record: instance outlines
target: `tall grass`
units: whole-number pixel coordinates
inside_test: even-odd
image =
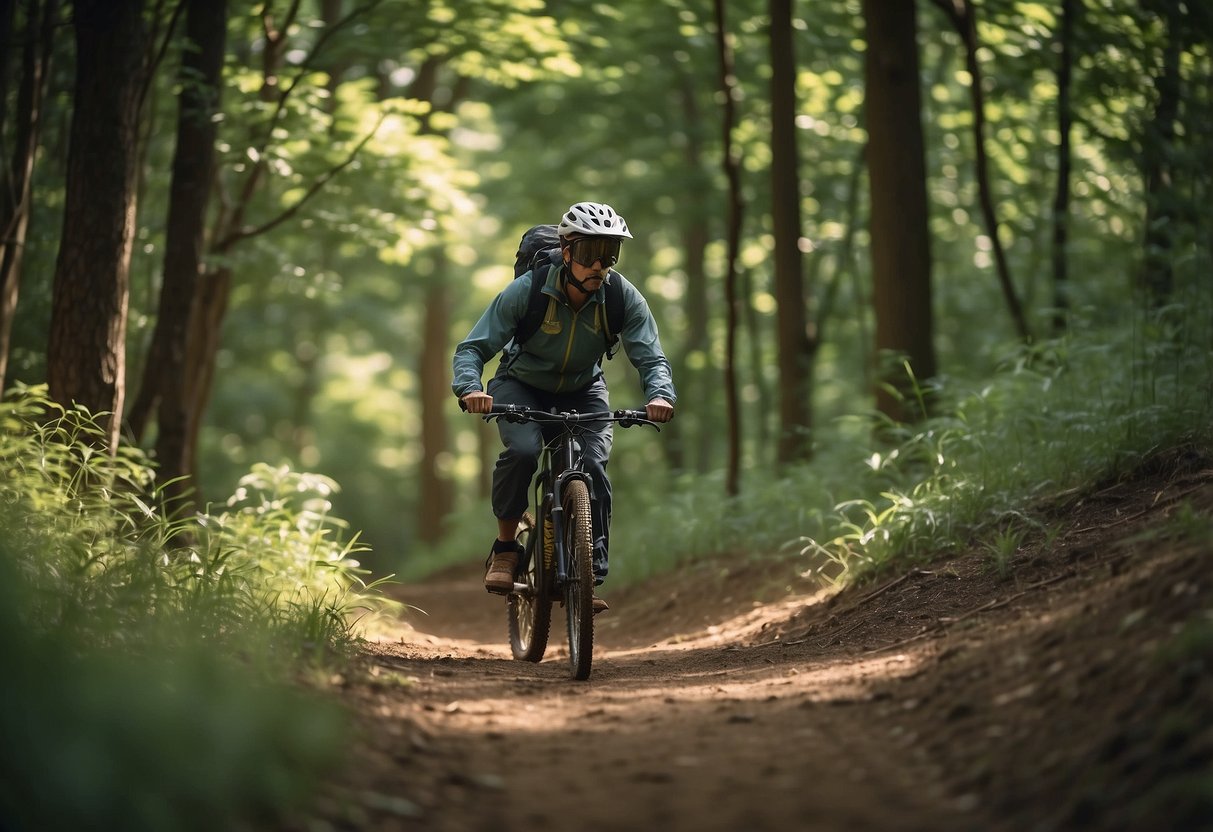
[[[620,494],[612,534],[612,574],[625,581],[652,575],[695,557],[723,554],[746,556],[792,555],[832,580],[852,580],[925,555],[975,543],[989,550],[996,569],[1025,527],[1040,525],[1033,515],[1042,502],[1130,469],[1152,451],[1187,442],[1206,445],[1213,440],[1213,331],[1209,325],[1207,300],[1195,299],[1112,331],[1076,330],[1064,338],[1032,346],[1007,347],[993,376],[976,381],[941,377],[923,399],[935,402],[934,415],[915,425],[885,425],[874,433],[875,415],[856,417],[819,429],[814,461],[776,477],[765,467],[747,471],[739,498],[726,499],[720,476],[684,477],[662,484],[663,493],[636,499]]]
[[[356,641],[355,617],[384,603],[366,591],[356,560],[357,543],[340,541],[341,521],[329,515],[327,498],[336,485],[321,477],[258,465],[221,510],[171,520],[155,485],[154,470],[136,449],[103,452],[103,434],[89,413],[51,404],[42,388],[17,388],[0,406],[0,653],[5,657],[0,715],[0,825],[7,829],[240,829],[278,817],[302,800],[340,755],[345,721],[340,711],[322,698],[304,693],[295,680],[302,665],[330,662]]]
[[[743,473],[740,497],[726,497],[723,472],[672,476],[654,466],[644,471],[644,482],[617,480],[611,539],[611,584],[617,585],[650,577],[701,557],[790,557],[829,580],[848,581],[949,548],[973,545],[989,553],[992,567],[1005,575],[1015,542],[1030,532],[1052,534],[1035,515],[1042,502],[1128,470],[1153,450],[1186,442],[1213,442],[1213,306],[1208,298],[1194,297],[1113,327],[1083,323],[1104,318],[1102,311],[1077,312],[1067,336],[1029,346],[1005,345],[986,360],[996,368],[976,378],[941,375],[913,393],[919,403],[931,402],[933,415],[915,424],[889,424],[873,413],[857,414],[817,428],[812,462],[776,471],[772,463],[751,464]],[[449,563],[483,558],[494,530],[487,499],[464,505],[450,520],[450,533],[439,547],[411,554],[401,571],[406,579],[418,578]]]

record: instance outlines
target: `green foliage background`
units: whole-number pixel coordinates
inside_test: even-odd
[[[41,386],[64,185],[74,66],[68,25],[56,44],[0,433],[0,645],[7,664],[0,719],[0,825],[21,829],[263,828],[286,817],[339,756],[346,722],[330,703],[303,693],[357,642],[357,617],[392,607],[366,587],[372,573],[414,576],[454,560],[480,559],[492,528],[483,484],[496,447],[492,430],[448,406],[451,441],[438,463],[457,495],[442,543],[420,545],[420,354],[430,289],[450,286],[454,303],[447,340],[452,347],[509,279],[518,235],[582,198],[611,202],[637,232],[619,267],[650,299],[678,379],[706,378],[662,435],[619,430],[611,466],[616,487],[611,582],[637,580],[694,557],[790,557],[829,580],[854,580],[949,547],[982,546],[1000,571],[1025,533],[1048,531],[1040,506],[1122,472],[1158,448],[1188,443],[1208,448],[1213,417],[1213,200],[1213,16],[1204,4],[1099,0],[1076,2],[1067,330],[1053,335],[1053,199],[1057,189],[1059,2],[988,0],[977,7],[993,196],[1011,272],[1037,338],[1018,344],[995,278],[991,239],[978,210],[969,83],[960,39],[933,3],[918,3],[939,377],[919,382],[937,407],[917,425],[873,425],[871,386],[874,357],[864,154],[864,28],[859,1],[794,4],[804,263],[811,316],[822,340],[814,372],[814,461],[797,467],[775,464],[777,389],[771,249],[767,10],[759,0],[726,3],[736,66],[745,216],[741,257],[745,325],[740,344],[744,478],[740,497],[724,496],[724,184],[715,37],[709,4],[678,0],[388,0],[339,4],[351,21],[311,54],[326,32],[319,0],[304,0],[288,38],[279,83],[296,85],[264,149],[273,109],[262,95],[263,3],[231,3],[215,211],[234,195],[257,157],[269,163],[247,219],[254,228],[281,215],[373,132],[357,158],[288,221],[232,249],[235,280],[199,453],[205,509],[198,517],[166,518],[152,461],[129,443],[113,458],[93,452],[93,415],[49,404]],[[128,338],[128,384],[140,379],[160,289],[180,42],[171,41],[148,96]],[[1183,92],[1174,141],[1161,142],[1155,115],[1168,50],[1175,54]],[[711,311],[709,346],[689,350],[687,296],[692,280],[705,280]],[[1174,274],[1173,294],[1153,304],[1139,290],[1146,255],[1162,256]],[[606,366],[616,406],[641,405],[634,372],[620,359]],[[709,232],[704,275],[691,274],[686,239],[698,222]],[[1145,171],[1162,161],[1172,185],[1150,202]],[[1146,216],[1168,233],[1165,251],[1146,250]]]
[[[252,207],[252,226],[278,215],[383,119],[364,152],[291,221],[234,249],[236,279],[200,451],[203,494],[217,500],[256,462],[321,473],[342,485],[332,502],[373,551],[365,559],[381,573],[410,572],[448,557],[477,557],[490,530],[480,482],[492,448],[474,421],[448,408],[452,443],[441,463],[458,496],[450,528],[480,527],[476,540],[451,537],[438,549],[418,544],[419,357],[427,288],[436,280],[453,287],[456,305],[448,339],[453,346],[508,278],[518,234],[581,198],[610,201],[638,232],[620,267],[650,298],[679,379],[703,371],[711,387],[680,405],[677,421],[662,438],[621,436],[612,466],[622,501],[616,529],[634,540],[619,577],[646,572],[652,511],[664,512],[688,480],[712,489],[725,452],[722,397],[724,212],[717,60],[709,5],[676,0],[608,4],[586,0],[385,2],[341,6],[354,20],[303,63],[324,30],[319,2],[305,2],[289,38],[282,81],[298,82],[268,150],[271,176]],[[1145,201],[1142,178],[1165,48],[1178,41],[1185,94],[1180,135],[1166,152],[1175,172],[1172,263],[1183,303],[1208,304],[1211,102],[1210,15],[1192,5],[1170,19],[1152,4],[1084,0],[1075,24],[1073,201],[1069,215],[1070,333],[1057,354],[1114,348],[1128,331],[1148,336],[1136,287],[1143,256]],[[863,164],[863,24],[859,0],[794,6],[802,212],[810,307],[823,336],[813,388],[818,460],[807,472],[784,472],[795,482],[839,481],[824,491],[777,487],[800,509],[755,524],[774,530],[771,546],[821,533],[807,518],[830,513],[835,502],[872,497],[855,478],[857,461],[888,449],[867,448],[873,329],[866,247],[867,186]],[[919,6],[939,361],[943,385],[956,400],[1002,374],[1016,348],[977,205],[971,111],[961,41],[934,5]],[[1011,271],[1038,337],[1047,334],[1051,312],[1052,199],[1056,188],[1059,4],[1000,0],[978,7],[992,183]],[[738,127],[746,208],[742,258],[747,326],[741,340],[744,453],[748,496],[764,492],[773,464],[777,386],[770,268],[768,64],[765,3],[740,0],[726,4],[741,93]],[[55,72],[10,377],[40,382],[70,102],[71,45],[63,41]],[[131,384],[137,379],[156,311],[171,142],[175,49],[169,50],[150,99],[129,338]],[[270,116],[260,90],[261,5],[233,3],[221,125],[221,186],[231,195]],[[685,351],[687,283],[684,234],[694,221],[705,221],[711,234],[705,277],[714,316],[708,350]],[[668,447],[706,433],[709,454],[682,471],[652,464]],[[616,405],[636,405],[639,391],[630,368],[618,360],[608,367]],[[662,557],[707,551],[717,533],[700,530],[661,545]],[[438,70],[433,102],[416,98],[416,83],[430,67]],[[1183,337],[1200,342],[1208,320],[1187,320]]]

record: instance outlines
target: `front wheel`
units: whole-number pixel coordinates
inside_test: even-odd
[[[592,604],[594,580],[592,565],[593,542],[590,499],[587,484],[579,479],[568,483],[563,495],[565,546],[569,564],[568,582],[563,586],[568,628],[570,669],[574,679],[585,680],[590,676],[593,650],[593,609]]]
[[[519,524],[517,539],[524,546],[526,567],[521,579],[526,588],[510,593],[508,600],[508,614],[509,636],[512,653],[515,659],[538,662],[543,658],[549,639],[552,600],[550,595],[548,571],[544,567],[542,536],[536,532],[536,523],[530,513],[525,513]],[[545,522],[550,523],[550,517],[544,517]]]

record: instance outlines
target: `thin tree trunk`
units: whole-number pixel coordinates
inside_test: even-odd
[[[454,507],[454,490],[448,473],[442,469],[441,461],[449,452],[449,434],[445,409],[450,400],[450,306],[448,266],[444,247],[440,243],[432,248],[434,269],[425,286],[425,320],[418,371],[421,391],[422,452],[420,463],[421,498],[417,523],[418,538],[426,543],[437,543],[443,535],[445,520]],[[456,84],[451,96],[444,101],[438,101],[439,75],[443,68],[443,60],[434,58],[425,61],[409,92],[414,97],[430,103],[433,112],[452,111],[466,90],[461,84]],[[419,131],[422,135],[438,133],[428,117],[423,117]]]
[[[420,360],[422,433],[421,492],[418,538],[425,543],[436,543],[444,533],[444,520],[453,508],[453,490],[450,478],[441,461],[449,452],[448,426],[445,409],[450,401],[450,291],[445,260],[439,253],[435,276],[437,280],[429,284],[426,292],[424,329]]]
[[[296,83],[308,71],[330,36],[376,5],[379,0],[372,0],[335,22],[329,22],[294,77],[284,85],[278,75],[290,32],[298,13],[302,0],[291,0],[282,16],[275,16],[268,3],[260,9],[263,31],[261,100],[273,105],[273,112],[250,148],[256,159],[240,184],[239,192],[232,202],[221,201],[210,237],[209,256],[217,262],[225,261],[235,247],[246,240],[269,232],[293,218],[332,179],[354,162],[358,154],[375,134],[382,119],[352,150],[345,160],[315,180],[303,194],[274,217],[255,226],[245,223],[251,203],[264,181],[274,133]],[[197,448],[202,417],[214,383],[216,353],[220,342],[220,330],[227,310],[233,274],[229,266],[221,266],[203,274],[198,283],[187,336],[186,365],[190,388],[188,392],[190,436],[185,441],[192,464],[191,477],[197,484]]]
[[[722,116],[723,151],[723,166],[728,185],[727,263],[725,285],[727,317],[726,332],[725,388],[729,444],[726,478],[726,494],[736,497],[740,492],[740,457],[741,423],[736,374],[736,343],[738,324],[737,262],[739,253],[743,206],[740,187],[740,156],[734,145],[732,133],[735,122],[735,103],[738,96],[732,51],[726,28],[724,0],[714,0],[717,45],[719,58],[720,84],[724,100]]]
[[[795,58],[793,50],[791,0],[769,0],[771,79],[772,218],[774,235],[774,284],[778,350],[780,427],[777,454],[778,464],[802,462],[811,457],[811,386],[814,347],[808,333],[802,254],[800,250],[801,226],[799,165],[796,138]]]
[[[220,340],[222,325],[227,310],[233,274],[230,267],[222,266],[203,273],[197,285],[194,300],[191,306],[186,345],[184,375],[190,381],[186,388],[186,405],[190,414],[186,424],[191,428],[183,454],[190,464],[188,474],[192,482],[198,483],[197,452],[199,432],[206,406],[210,399],[215,371],[215,360]]]
[[[710,395],[710,352],[708,287],[705,264],[706,250],[711,237],[706,218],[702,212],[691,212],[682,230],[686,277],[685,311],[687,323],[679,369],[679,396],[693,402],[704,402]],[[692,470],[702,473],[711,470],[713,439],[710,420],[702,418],[689,419],[681,418],[669,424],[676,429],[674,434],[676,450],[670,455],[671,467],[675,470]],[[705,170],[702,134],[704,127],[691,77],[684,76],[681,97],[687,138],[685,161],[690,171]],[[695,180],[692,199],[698,204],[707,204],[707,189],[704,180]]]
[[[872,381],[870,374],[872,364],[869,353],[872,341],[867,326],[867,315],[864,305],[867,296],[856,263],[854,251],[855,234],[860,222],[859,215],[859,204],[861,177],[867,155],[866,142],[856,154],[849,183],[845,217],[846,227],[839,251],[837,283],[840,289],[843,276],[848,274],[852,280],[856,310],[856,318],[859,337],[859,364],[864,373],[864,389],[870,389]],[[824,340],[825,317],[823,313],[819,323],[818,340]]]
[[[21,74],[15,114],[14,147],[10,166],[0,176],[0,293],[0,393],[5,389],[12,326],[17,306],[29,220],[32,176],[42,123],[42,107],[53,47],[58,0],[31,0],[27,7],[23,35]],[[2,13],[6,31],[0,34],[4,43],[12,42],[13,34],[10,25],[15,3],[6,3]],[[4,116],[0,114],[0,129],[4,124]],[[7,62],[2,70],[7,77]]]
[[[1066,331],[1069,306],[1069,288],[1066,250],[1068,238],[1072,132],[1073,114],[1070,102],[1072,69],[1073,28],[1076,5],[1074,0],[1061,0],[1061,13],[1059,39],[1060,53],[1058,71],[1058,125],[1059,133],[1057,181],[1053,209],[1053,238],[1052,255],[1053,277],[1053,308],[1052,331],[1055,336]]]
[[[975,171],[978,183],[980,207],[993,252],[998,280],[1014,326],[1020,339],[1025,342],[1031,341],[1031,336],[1020,300],[1012,282],[1004,248],[1000,237],[989,174],[989,164],[985,140],[985,120],[983,78],[977,54],[976,13],[972,0],[934,0],[949,18],[964,43],[966,68],[970,77],[970,92],[973,114],[973,126],[975,153]]]
[[[27,201],[26,189],[18,181],[24,165],[19,164],[19,154],[15,150],[11,168],[5,168],[0,158],[0,396],[4,391],[4,383],[8,358],[12,321],[15,314],[20,273],[20,251],[23,246],[27,223],[21,220]],[[0,0],[0,42],[6,49],[0,55],[0,137],[4,136],[7,116],[10,61],[6,59],[8,50],[14,42],[16,0]],[[17,111],[18,124],[30,121],[24,117],[19,95]],[[32,9],[38,6],[35,0],[27,17],[26,35],[35,28],[27,22],[34,17]],[[22,82],[28,73],[27,52],[23,51]],[[20,142],[22,129],[18,126],[16,142]]]
[[[779,431],[779,423],[772,424],[771,416],[778,418],[778,407],[771,404],[772,397],[766,371],[770,353],[764,349],[763,335],[768,329],[762,322],[753,302],[755,292],[753,269],[745,268],[739,270],[738,278],[739,306],[739,315],[747,341],[748,350],[747,354],[750,383],[757,391],[756,400],[749,410],[756,415],[752,434],[754,447],[761,450],[760,459],[776,451],[776,444],[771,441],[771,436]]]
[[[226,0],[188,0],[185,35],[187,42],[178,79],[181,87],[166,234],[164,272],[157,319],[141,388],[130,418],[131,430],[141,440],[151,411],[158,403],[156,451],[161,481],[167,483],[167,497],[185,510],[193,468],[191,436],[195,414],[189,406],[191,377],[186,375],[186,355],[190,316],[204,257],[206,214],[215,166],[216,126],[212,115],[218,111],[226,40]]]
[[[117,450],[125,390],[125,342],[129,288],[129,267],[136,212],[134,186],[145,39],[141,0],[76,0],[74,22],[77,50],[77,71],[66,184],[63,230],[55,272],[47,361],[47,376],[51,396],[66,407],[76,402],[94,413],[109,413],[104,422],[109,450]]]

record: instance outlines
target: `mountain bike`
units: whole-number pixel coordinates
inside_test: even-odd
[[[642,410],[622,410],[587,413],[535,410],[518,405],[494,404],[485,419],[501,418],[514,422],[538,422],[544,434],[544,447],[532,486],[536,515],[527,512],[519,523],[517,541],[524,547],[515,575],[514,588],[507,597],[508,630],[513,658],[539,663],[548,646],[553,602],[560,601],[566,612],[570,671],[574,680],[586,680],[591,672],[593,649],[593,545],[592,512],[596,499],[583,464],[580,436],[591,423],[613,422],[625,428],[643,424],[661,430]]]

